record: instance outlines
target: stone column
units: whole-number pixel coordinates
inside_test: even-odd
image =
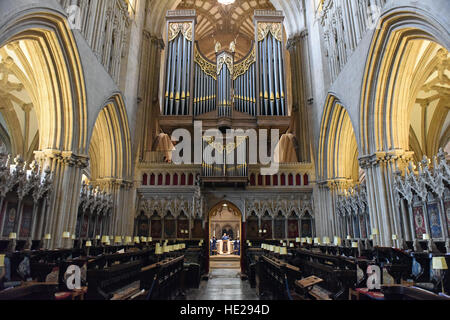
[[[142,44],[141,61],[142,60],[139,83],[139,98],[141,104],[138,110],[138,117],[137,130],[141,141],[139,158],[145,160],[150,160],[150,154],[153,142],[159,131],[157,120],[159,113],[158,91],[159,87],[161,59],[161,52],[164,48],[164,44],[163,40],[145,31]]]
[[[334,179],[318,182],[319,189],[318,196],[318,210],[316,213],[316,217],[317,221],[316,224],[319,238],[326,236],[330,237],[339,236],[343,237],[345,232],[346,227],[343,223],[343,219],[338,214],[336,206],[336,202],[339,194],[353,185],[353,182],[347,179]]]
[[[110,214],[109,223],[105,231],[107,235],[113,234],[116,236],[125,236],[133,234],[133,229],[134,225],[133,221],[135,210],[134,205],[135,201],[133,183],[125,180],[108,178],[109,179],[100,179],[93,182],[93,184],[100,186],[100,188],[108,193],[112,195],[112,210]]]
[[[371,227],[379,230],[379,235],[374,238],[375,244],[384,247],[393,247],[392,238],[393,234],[402,234],[398,218],[398,205],[395,200],[394,179],[394,173],[398,168],[402,169],[412,158],[412,153],[401,150],[395,150],[386,152],[379,152],[366,156],[360,158],[360,167],[366,171],[366,175],[367,197]]]
[[[290,54],[290,60],[292,79],[292,102],[293,108],[292,112],[296,123],[291,127],[299,143],[299,150],[298,154],[300,162],[311,162],[311,128],[309,125],[310,121],[310,113],[308,109],[313,104],[312,95],[312,80],[310,66],[311,64],[308,49],[308,32],[305,30],[289,39],[287,43],[287,49]]]
[[[49,248],[69,248],[72,241],[63,241],[62,236],[63,232],[75,233],[78,208],[78,204],[80,196],[82,169],[86,168],[88,163],[88,157],[83,155],[77,155],[71,152],[55,150],[45,150],[35,152],[35,157],[42,167],[49,167],[52,175],[53,186],[48,208],[48,223],[45,227],[52,236],[52,239],[49,244]]]

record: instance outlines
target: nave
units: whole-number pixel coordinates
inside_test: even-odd
[[[201,301],[215,300],[219,299],[228,301],[251,300],[259,300],[255,289],[250,286],[249,282],[241,279],[241,273],[239,269],[213,269],[210,274],[207,281],[202,281],[198,289],[191,289],[187,292],[186,297],[187,300],[203,300]]]
[[[449,0],[375,0],[0,0],[0,300],[122,300],[155,301],[238,299],[281,300],[449,300],[450,214],[450,17]]]

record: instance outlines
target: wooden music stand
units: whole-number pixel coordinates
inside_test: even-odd
[[[324,280],[315,276],[310,276],[310,277],[295,281],[296,286],[298,287],[304,296],[305,300],[307,298],[308,294],[310,294],[319,300],[324,300],[324,298],[316,295],[311,292],[313,290],[314,286],[320,283],[324,282]]]

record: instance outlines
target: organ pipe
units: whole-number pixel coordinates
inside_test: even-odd
[[[266,13],[255,14],[255,23],[256,39],[249,54],[242,61],[234,62],[234,56],[226,51],[218,53],[216,63],[212,62],[200,54],[198,46],[194,47],[193,30],[194,21],[187,23],[169,22],[168,42],[166,60],[166,70],[164,106],[163,111],[164,115],[188,115],[192,112],[196,116],[215,111],[219,117],[231,117],[233,110],[253,116],[260,114],[264,116],[287,116],[287,109],[285,91],[283,44],[281,23],[275,22],[281,16],[271,17],[266,21]]]

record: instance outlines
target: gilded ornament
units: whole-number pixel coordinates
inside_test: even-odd
[[[267,36],[269,32],[272,34],[275,39],[281,42],[282,40],[282,24],[280,23],[266,23],[260,22],[262,23],[258,23],[258,41],[260,41],[264,40]]]
[[[251,52],[251,53],[246,59],[239,63],[234,66],[233,80],[235,80],[240,76],[246,73],[252,64],[256,62],[256,49],[254,46]]]
[[[204,73],[214,78],[214,80],[217,80],[216,71],[216,66],[208,61],[202,57],[197,48],[195,51],[194,62],[198,64],[198,65]]]
[[[169,42],[173,41],[178,35],[181,32],[185,38],[189,41],[192,41],[192,23],[169,23],[169,33],[168,31],[169,37]]]
[[[228,54],[228,53],[225,52],[220,55],[219,56],[217,60],[217,75],[219,75],[221,71],[224,64],[226,64],[227,65],[231,75],[232,73],[233,75],[234,66],[233,57]]]

